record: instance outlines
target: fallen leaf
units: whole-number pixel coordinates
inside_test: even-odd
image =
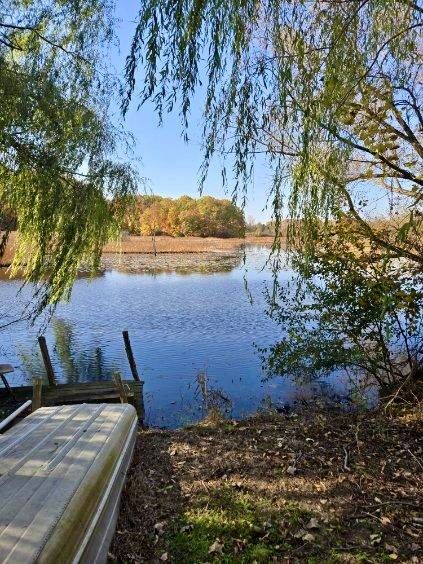
[[[416,543],[412,543],[411,546],[411,550],[415,552],[416,551],[420,550],[420,545]]]
[[[208,552],[209,554],[222,553],[222,552],[224,545],[221,543],[219,538],[217,538],[214,543],[210,546]]]
[[[193,529],[193,525],[191,524],[187,525],[186,525],[182,527],[181,527],[180,531],[181,533],[189,531]]]
[[[320,527],[319,523],[317,519],[313,517],[314,518],[311,518],[309,522],[306,526],[307,529],[316,529],[320,528]]]
[[[156,532],[156,533],[160,535],[163,534],[166,521],[162,521],[164,522],[159,522],[154,525],[154,529]]]
[[[381,535],[377,534],[371,534],[370,537],[370,542],[372,546],[379,544],[380,544],[382,538]]]
[[[300,539],[303,538],[304,535],[308,533],[303,529],[301,529],[294,534],[294,538]]]
[[[380,519],[381,523],[385,525],[391,523],[391,521],[388,517],[384,516],[383,515]]]
[[[306,533],[301,539],[307,542],[313,542],[315,540],[315,536],[310,533]]]

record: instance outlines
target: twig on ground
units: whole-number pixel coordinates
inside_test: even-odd
[[[408,449],[406,449],[409,454],[413,457],[420,467],[421,468],[423,469],[423,465],[417,457]]]
[[[349,455],[348,451],[346,447],[343,447],[344,452],[345,454],[343,466],[344,470],[349,471],[351,471],[351,469],[348,465],[349,459]]]

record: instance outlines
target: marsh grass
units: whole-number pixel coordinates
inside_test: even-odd
[[[193,253],[216,252],[226,252],[241,251],[245,245],[255,245],[266,246],[270,248],[274,241],[274,237],[259,237],[249,236],[245,238],[181,237],[157,236],[153,244],[151,237],[143,236],[127,236],[117,243],[110,243],[104,247],[103,253],[146,253],[150,254],[171,253]]]

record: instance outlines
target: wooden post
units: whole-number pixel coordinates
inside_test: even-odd
[[[130,366],[132,375],[134,380],[138,382],[141,382],[140,378],[138,374],[137,368],[134,357],[129,337],[129,333],[126,330],[122,332],[125,345],[125,348],[128,359]]]
[[[128,400],[126,390],[120,374],[116,371],[113,376],[113,379],[120,396],[121,403],[128,403]]]
[[[32,407],[32,411],[34,411],[40,408],[41,407],[42,389],[42,379],[40,378],[36,378],[33,382],[33,392]]]
[[[42,356],[47,375],[49,383],[49,385],[53,387],[56,386],[56,380],[48,349],[45,337],[43,336],[38,337],[38,341]]]

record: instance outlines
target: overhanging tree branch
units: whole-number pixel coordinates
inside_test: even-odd
[[[340,184],[338,184],[339,188],[346,199],[348,204],[349,210],[352,215],[369,239],[373,241],[383,248],[396,254],[396,255],[405,257],[414,262],[423,265],[423,256],[412,252],[410,250],[400,247],[381,238],[362,217],[357,211],[351,196],[346,188]]]
[[[35,27],[22,25],[8,24],[4,22],[0,22],[0,27],[16,30],[23,31],[28,31],[32,33],[38,37],[44,42],[56,49],[60,50],[66,54],[73,57],[85,62],[88,63],[87,59],[78,53],[73,51],[69,50],[62,45],[56,43],[37,30]],[[16,49],[12,44],[11,48]],[[22,47],[18,47],[19,50],[22,50]]]

